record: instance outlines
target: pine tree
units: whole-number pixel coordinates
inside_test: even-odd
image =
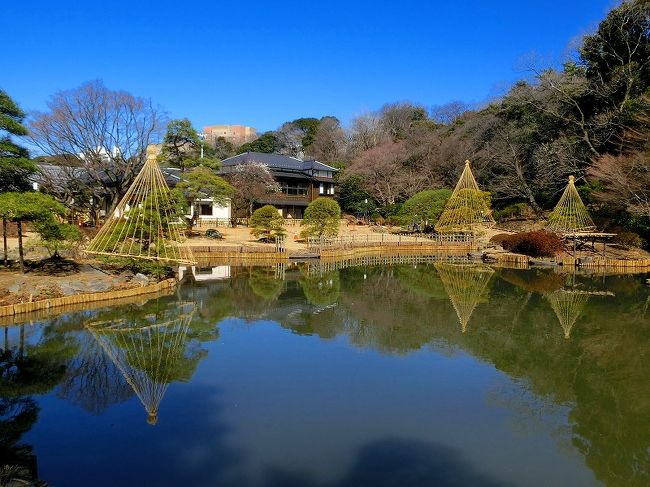
[[[12,136],[25,136],[28,132],[22,123],[25,115],[11,98],[4,91],[0,89],[0,193],[15,191],[26,191],[30,189],[29,176],[36,171],[35,165],[30,161],[27,149],[16,144],[12,141]],[[4,264],[8,265],[7,248],[7,218],[2,217],[3,235]]]

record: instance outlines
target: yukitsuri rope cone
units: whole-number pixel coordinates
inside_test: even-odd
[[[590,295],[588,292],[581,292],[562,289],[549,293],[546,296],[564,331],[564,336],[567,340],[570,336],[571,330],[577,320],[584,310]]]
[[[486,288],[494,272],[494,270],[487,266],[479,264],[462,264],[436,263],[434,265],[438,272],[447,293],[459,319],[461,326],[461,332],[465,332],[473,312],[479,301],[483,296]]]
[[[481,228],[490,228],[496,224],[492,214],[486,194],[480,190],[471,170],[470,161],[465,161],[465,166],[460,178],[439,219],[435,226],[436,231],[441,232],[466,231],[472,232]]]
[[[578,192],[575,186],[575,180],[574,176],[570,176],[569,181],[558,203],[548,217],[546,228],[550,231],[562,234],[571,234],[594,231],[596,228],[592,220],[586,207],[582,201]]]
[[[177,367],[185,352],[187,333],[194,311],[194,303],[182,303],[178,305],[182,313],[178,318],[158,324],[153,319],[151,324],[132,324],[125,319],[90,323],[85,326],[121,373],[139,398],[147,413],[147,422],[153,426],[157,423],[159,406]]]
[[[85,250],[89,254],[154,260],[180,264],[195,264],[191,248],[182,244],[184,239],[182,234],[183,224],[179,215],[179,211],[155,158],[148,157],[142,169],[112,214]]]

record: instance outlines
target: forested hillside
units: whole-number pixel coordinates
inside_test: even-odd
[[[388,103],[378,110],[358,117],[345,130],[336,117],[303,118],[290,122],[244,146],[240,150],[304,155],[341,168],[339,197],[344,211],[366,211],[365,199],[370,198],[370,209],[385,217],[398,212],[400,204],[419,191],[453,186],[465,159],[471,159],[479,183],[490,192],[495,208],[508,208],[505,213],[522,212],[539,215],[553,207],[570,174],[576,175],[581,194],[590,207],[600,227],[613,229],[627,227],[648,237],[650,230],[650,2],[646,0],[626,1],[610,12],[593,33],[585,36],[575,55],[560,68],[531,69],[529,77],[514,84],[504,96],[482,107],[473,107],[458,101],[431,109],[408,102]]]

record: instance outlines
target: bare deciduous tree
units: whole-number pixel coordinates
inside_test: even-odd
[[[379,114],[383,130],[394,139],[405,139],[416,121],[421,121],[427,119],[427,114],[425,108],[408,102],[387,103],[380,109]]]
[[[89,181],[80,181],[76,176],[78,169],[69,172],[70,180],[76,180],[80,184],[90,184],[101,189],[113,208],[124,194],[144,163],[147,145],[159,139],[163,126],[163,114],[149,99],[136,97],[126,92],[109,90],[101,81],[93,81],[84,84],[78,88],[54,94],[49,101],[47,112],[34,114],[29,125],[32,140],[46,154],[63,160],[71,166],[84,168]]]
[[[254,202],[267,195],[280,191],[280,187],[265,164],[257,162],[249,162],[244,164],[240,164],[234,167],[232,171],[224,175],[224,178],[235,188],[235,192],[231,200],[231,205],[233,218],[233,222],[236,222],[236,218],[244,214],[248,217],[252,216]]]
[[[377,115],[373,113],[368,113],[356,117],[352,122],[350,129],[350,140],[352,153],[356,155],[362,152],[373,148],[385,141],[387,139],[387,135],[381,122],[381,118]]]
[[[359,176],[365,189],[383,206],[391,205],[414,194],[427,186],[427,178],[420,167],[408,163],[408,151],[405,143],[388,141],[363,152],[355,159],[345,172],[346,177]]]
[[[346,136],[344,131],[341,127],[339,120],[334,117],[324,117],[321,121],[318,128],[313,142],[308,150],[309,156],[322,162],[328,163],[339,162],[343,159],[346,151]]]
[[[281,148],[280,153],[294,157],[299,156],[303,151],[303,145],[302,140],[305,134],[302,129],[292,122],[286,122],[274,133],[280,142]]]
[[[604,183],[604,189],[598,195],[601,200],[615,207],[626,210],[633,214],[650,218],[650,97],[642,97],[640,101],[644,106],[634,119],[634,125],[626,130],[622,138],[623,153],[616,155],[605,155],[596,160],[589,170],[588,174]]]
[[[463,114],[471,109],[470,105],[461,101],[453,101],[442,105],[438,105],[431,108],[431,119],[440,124],[446,125],[450,125],[456,121]]]

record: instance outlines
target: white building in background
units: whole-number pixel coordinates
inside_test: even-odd
[[[196,281],[212,281],[229,279],[231,274],[231,266],[227,265],[222,265],[218,266],[203,267],[195,266],[179,266],[179,280],[181,280],[189,273],[191,273]]]
[[[196,215],[196,220],[205,223],[212,221],[216,224],[226,220],[230,221],[231,215],[231,208],[230,201],[225,205],[221,205],[213,201],[209,198],[195,200],[190,206],[190,213],[186,217],[193,219]]]
[[[214,202],[211,198],[207,197],[195,200],[189,202],[189,213],[185,216],[201,226],[205,226],[210,225],[215,226],[228,224],[232,215],[230,200],[224,205]],[[170,188],[175,187],[182,179],[182,174],[178,168],[164,167],[161,169],[166,181]]]

